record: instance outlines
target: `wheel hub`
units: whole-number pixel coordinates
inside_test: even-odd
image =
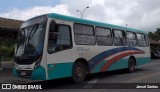
[[[77,67],[75,70],[75,75],[79,78],[81,78],[83,75],[83,69],[81,67]]]

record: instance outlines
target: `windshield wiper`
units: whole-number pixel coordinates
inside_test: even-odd
[[[38,28],[39,25],[38,24],[34,26],[29,34],[27,38],[27,42],[28,44],[31,37],[31,34],[33,36]]]
[[[29,50],[30,48],[29,42],[32,34],[33,34],[33,36],[36,31],[39,25],[38,24],[36,25],[32,26],[34,27],[22,29],[23,33],[24,31],[24,36],[25,38],[23,43],[24,45],[24,47],[25,51],[28,47]]]

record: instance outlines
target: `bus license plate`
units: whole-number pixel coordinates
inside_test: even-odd
[[[26,72],[21,72],[22,77],[24,75],[26,75]]]

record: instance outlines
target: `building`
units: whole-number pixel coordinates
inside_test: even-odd
[[[153,52],[156,51],[160,51],[160,42],[152,39],[149,39],[150,43],[151,52],[152,50]]]
[[[6,45],[1,44],[7,40],[3,40],[6,39],[7,39],[9,40],[7,41],[11,41],[15,40],[17,36],[17,34],[21,24],[22,24],[23,21],[19,20],[10,19],[2,18],[0,16],[0,70],[2,70],[1,64],[1,60],[6,59],[4,58],[9,58],[13,57],[13,52],[14,54],[13,50],[14,52],[14,48],[10,49],[7,47],[7,45]],[[6,47],[4,48],[5,45]],[[11,38],[9,39],[7,38]],[[11,40],[12,38],[13,40]],[[9,47],[11,47],[10,45]]]
[[[16,39],[16,38],[19,28],[23,21],[19,20],[9,19],[4,18],[0,18],[0,37],[7,38],[12,38]]]

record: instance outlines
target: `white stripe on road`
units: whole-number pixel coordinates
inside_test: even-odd
[[[115,76],[126,76],[130,75],[133,76],[140,75],[144,75],[146,73],[135,73],[137,74],[131,73],[133,74],[126,74],[114,75]]]
[[[83,88],[91,89],[94,85],[96,83],[98,83],[96,82],[100,79],[99,78],[95,78],[97,79],[94,79],[88,82]]]

